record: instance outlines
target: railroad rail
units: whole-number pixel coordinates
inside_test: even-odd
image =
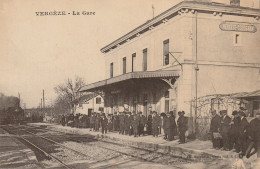
[[[27,139],[19,135],[18,133],[16,134],[7,129],[2,127],[4,130],[11,134],[13,134],[17,137],[18,137],[26,142],[41,152],[48,157],[56,161],[62,165],[64,167],[68,169],[74,169],[72,168],[68,165],[63,162],[58,158],[54,156],[49,153],[48,153],[41,148],[36,145]],[[19,129],[18,130],[19,132]]]
[[[98,144],[101,143],[101,145],[96,146],[98,147],[112,152],[130,157],[130,158],[146,162],[157,163],[162,164],[160,163],[167,164],[173,166],[177,168],[181,168],[180,167],[175,165],[177,163],[181,162],[181,164],[184,159],[185,163],[190,162],[192,162],[192,160],[184,158],[167,153],[158,152],[151,150],[133,146],[131,145],[124,145],[126,144],[112,142],[105,140],[94,138],[88,136],[80,135],[80,138],[84,138],[84,140],[88,140],[97,142]],[[77,138],[78,136],[74,133],[54,130],[41,127],[37,127],[29,125],[21,125],[19,129],[13,126],[11,127],[16,130],[20,130],[50,142],[70,150],[82,156],[94,159],[94,158],[88,155],[66,146],[58,142],[44,136],[38,134],[44,134],[37,131],[52,131],[56,133],[68,134],[72,134],[71,135],[73,139],[74,134]],[[89,163],[89,168],[93,164],[104,161],[109,160],[108,158],[101,160],[97,161],[95,160]],[[43,153],[57,161],[59,160],[57,157],[57,160],[50,154],[46,152]],[[79,142],[83,145],[87,145],[86,142]],[[116,158],[118,157],[112,157],[111,159]],[[56,138],[59,139],[59,136]],[[103,142],[104,144],[103,146],[102,144]],[[68,139],[71,138],[70,136]],[[157,158],[157,161],[153,161],[156,160]],[[32,133],[35,132],[37,133]]]
[[[117,150],[109,148],[108,148],[109,146],[106,147],[102,146],[98,146],[101,147],[104,149],[108,149],[107,150],[116,152],[139,160],[144,161],[156,163],[156,162],[152,161],[155,160],[157,158],[163,157],[164,156],[176,159],[177,158],[181,160],[185,160],[187,162],[192,162],[192,160],[190,159],[184,158],[180,156],[173,155],[168,153],[156,152],[152,150],[142,148],[130,145],[124,145],[126,144],[112,142],[100,139],[92,138],[86,136],[82,136],[89,140],[94,141],[99,141],[107,144],[111,144],[115,146],[120,146],[125,148],[126,147],[131,148],[136,150],[146,152],[140,156],[132,154]],[[37,129],[45,131],[53,131],[59,133],[63,133],[68,134],[68,132],[60,131],[49,129],[44,129],[46,128],[31,126],[31,125],[27,127],[29,127],[33,129]],[[149,160],[141,156],[144,156],[150,154],[152,154],[150,153],[157,154],[160,156],[156,156],[156,157]],[[76,134],[74,133],[70,133],[69,131],[69,134]]]

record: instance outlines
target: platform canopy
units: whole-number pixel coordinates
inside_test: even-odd
[[[243,99],[251,101],[249,100],[260,100],[260,90],[255,90],[257,91],[249,92],[239,93],[239,94],[232,96],[235,98]]]
[[[160,78],[164,78],[179,77],[179,71],[175,70],[158,70],[156,71],[151,71],[133,72],[127,73],[122,75],[116,76],[115,77],[100,81],[84,86],[80,89],[80,92],[91,91],[96,90],[94,89],[99,89],[108,85],[110,85],[125,81],[136,79],[147,79]]]

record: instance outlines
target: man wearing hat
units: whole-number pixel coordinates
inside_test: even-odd
[[[165,120],[165,129],[167,133],[168,139],[168,141],[170,141],[174,140],[174,135],[176,135],[177,127],[176,128],[175,116],[173,115],[173,111],[169,111],[171,112],[167,113],[167,118]]]
[[[212,116],[210,127],[210,130],[212,138],[213,148],[217,149],[221,148],[221,137],[219,131],[221,122],[221,118],[216,112],[216,110],[214,110],[211,112]]]
[[[222,114],[221,125],[220,131],[223,139],[223,149],[227,151],[230,150],[230,125],[231,119],[227,114],[227,110],[221,110],[220,113]]]
[[[99,131],[100,125],[100,120],[101,116],[100,118],[100,113],[97,113],[95,120],[95,131]]]
[[[107,133],[108,121],[107,116],[106,118],[105,113],[102,113],[101,117],[100,118],[102,133],[102,134],[106,133],[105,134]]]
[[[168,139],[168,135],[167,130],[168,127],[167,124],[168,126],[167,121],[168,116],[167,118],[167,116],[164,112],[160,114],[162,121],[162,127],[164,131],[164,139],[167,140]]]
[[[239,115],[241,119],[240,126],[239,136],[240,150],[242,153],[242,155],[245,155],[246,154],[246,150],[248,145],[247,134],[248,136],[248,130],[249,124],[246,118],[246,114],[241,110],[240,112],[239,110]]]
[[[139,120],[139,128],[138,133],[140,137],[141,133],[144,137],[144,128],[147,122],[146,118],[143,114],[142,116],[142,112],[139,112],[139,118],[138,116]]]
[[[240,151],[240,147],[238,139],[239,137],[239,133],[241,120],[239,116],[237,111],[233,111],[232,114],[233,118],[230,124],[231,124],[230,137],[230,149],[233,149],[234,148],[236,152],[239,152]]]
[[[119,118],[117,114],[117,112],[115,112],[112,118],[113,126],[113,131],[118,131],[119,129]]]
[[[180,144],[186,143],[185,142],[185,133],[188,129],[188,121],[187,117],[184,116],[185,112],[183,111],[179,111],[178,113],[179,117],[177,121],[179,133],[179,137],[180,141],[179,139]]]
[[[248,158],[252,155],[251,152],[253,148],[255,149],[257,154],[257,158],[260,158],[260,111],[259,109],[256,113],[256,119],[255,117],[252,121],[251,119],[248,130],[249,141],[249,145],[247,150],[246,153],[246,157]]]
[[[108,114],[107,118],[108,122],[108,130],[110,133],[113,129],[113,121],[112,117],[113,119],[113,114]]]
[[[124,134],[124,130],[125,120],[125,112],[120,112],[119,119],[119,134]]]
[[[159,127],[161,124],[161,119],[155,110],[153,113],[152,123],[153,137],[156,137],[154,136],[158,137],[159,131]]]
[[[130,131],[129,133],[130,129],[131,121],[130,117],[130,113],[128,112],[124,113],[126,114],[124,117],[124,129],[125,135],[130,135]]]
[[[132,126],[134,137],[137,137],[138,134],[139,120],[138,116],[135,114],[133,114],[133,118],[131,122],[131,126]]]

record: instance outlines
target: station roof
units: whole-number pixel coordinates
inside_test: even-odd
[[[91,93],[93,92],[89,93],[88,93],[72,101],[72,103],[78,104],[76,103],[82,103],[88,101],[93,98],[97,96],[99,94],[95,93]]]
[[[251,92],[247,92],[239,93],[235,95],[233,95],[233,97],[247,100],[260,100],[260,90],[258,90]]]
[[[188,9],[199,11],[210,12],[220,12],[225,14],[240,15],[259,17],[259,9],[256,9],[245,7],[228,5],[219,3],[208,2],[190,1],[183,1],[160,14],[152,19],[148,21],[119,38],[102,48],[101,51],[102,53],[106,53],[113,49],[114,49],[133,39],[138,37],[148,31],[160,25],[166,21],[166,22],[175,16],[177,16],[180,11]]]
[[[179,71],[173,70],[159,70],[155,71],[151,71],[133,72],[127,73],[122,75],[116,76],[115,77],[100,81],[84,86],[80,89],[80,92],[88,91],[93,89],[116,83],[132,79],[137,79],[154,78],[158,78],[175,77],[179,77]]]

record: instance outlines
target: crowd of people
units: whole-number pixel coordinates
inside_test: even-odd
[[[168,113],[162,113],[159,115],[156,111],[152,111],[148,117],[144,116],[142,112],[137,113],[125,112],[121,112],[112,114],[98,113],[95,112],[90,115],[91,116],[79,114],[73,115],[74,114],[67,115],[63,115],[61,119],[61,123],[64,127],[66,125],[68,126],[82,128],[90,128],[90,131],[101,132],[105,134],[108,132],[118,132],[119,134],[132,136],[134,137],[138,137],[146,135],[153,135],[153,137],[158,137],[158,135],[162,133],[163,128],[164,138],[165,140],[170,141],[174,140],[174,136],[179,135],[180,141],[179,139],[180,144],[185,143],[185,133],[188,129],[188,118],[184,116],[185,112],[183,111],[178,112],[179,117],[176,124],[176,122],[173,110]]]
[[[260,157],[259,151],[260,145],[260,112],[256,112],[256,118],[255,118],[249,122],[246,117],[246,115],[243,110],[235,111],[232,112],[232,116],[230,118],[227,114],[227,110],[220,111],[219,116],[214,109],[212,112],[212,116],[210,128],[210,131],[212,135],[213,148],[228,151],[232,150],[238,153],[243,156],[249,157],[255,152],[251,152],[253,147]]]
[[[132,136],[134,137],[138,137],[146,135],[152,135],[156,137],[163,132],[165,141],[173,141],[178,134],[180,144],[185,143],[185,134],[188,129],[188,118],[184,116],[185,112],[179,110],[177,122],[173,111],[166,113],[161,113],[160,115],[154,111],[147,116],[149,117],[144,116],[142,112],[136,113],[126,112],[122,112],[111,114],[99,113],[93,112],[90,116],[81,114],[73,115],[74,114],[67,115],[63,115],[61,119],[61,124],[73,127],[84,128],[88,128],[92,131],[104,134],[108,132],[118,132],[119,134]],[[259,149],[260,145],[260,112],[257,112],[255,118],[249,122],[246,117],[246,115],[243,110],[233,112],[231,118],[227,114],[227,110],[220,111],[218,115],[215,109],[212,113],[212,117],[210,127],[210,131],[212,138],[213,148],[228,151],[232,150],[240,154],[240,155],[249,157],[253,154],[252,150],[258,153],[260,157]]]

